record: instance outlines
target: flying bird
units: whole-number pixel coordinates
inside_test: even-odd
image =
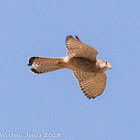
[[[105,88],[106,84],[106,75],[104,72],[109,69],[111,69],[111,65],[108,62],[101,60],[96,59],[96,55],[98,54],[98,51],[95,49],[81,42],[79,38],[76,35],[75,38],[70,35],[66,37],[66,39],[65,44],[67,49],[67,53],[66,57],[57,58],[39,57],[33,56],[35,57],[30,57],[28,60],[28,66],[36,66],[30,70],[33,71],[31,72],[38,74],[45,73],[65,68],[72,70],[74,75],[77,79],[80,87],[84,94],[90,99],[90,98],[94,98],[102,94]]]

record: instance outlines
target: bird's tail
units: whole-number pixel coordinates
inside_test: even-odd
[[[65,59],[63,58],[55,58],[39,57],[30,57],[28,60],[28,64],[29,62],[28,66],[38,66],[31,69],[32,72],[37,74],[44,73],[57,70],[63,68],[64,68]]]

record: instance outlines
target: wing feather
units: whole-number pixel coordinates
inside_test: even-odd
[[[71,36],[67,36],[65,43],[66,44],[67,52],[67,56],[70,55],[74,54],[75,56],[80,57],[84,57],[92,60],[96,60],[96,55],[98,54],[97,50],[96,50],[93,48],[81,42],[77,36],[76,35],[76,39]]]
[[[80,87],[84,94],[90,99],[90,98],[94,98],[102,94],[105,88],[106,82],[106,77],[105,73],[96,73],[81,71],[73,71],[74,75],[77,79]]]

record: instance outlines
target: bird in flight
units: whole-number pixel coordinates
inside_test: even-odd
[[[67,53],[66,57],[57,58],[39,57],[33,56],[35,57],[30,57],[28,60],[28,66],[36,66],[30,70],[33,71],[31,72],[38,74],[45,73],[65,68],[72,70],[74,75],[77,79],[80,87],[84,94],[90,99],[90,98],[94,98],[102,94],[105,88],[106,84],[106,75],[104,72],[109,69],[111,69],[111,65],[108,62],[101,60],[96,59],[96,55],[98,54],[97,50],[81,42],[79,38],[76,35],[75,38],[70,35],[66,37],[66,39],[65,44],[67,49]]]

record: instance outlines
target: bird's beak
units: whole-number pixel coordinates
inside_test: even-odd
[[[107,63],[107,66],[110,70],[111,68],[111,67],[110,63]]]

